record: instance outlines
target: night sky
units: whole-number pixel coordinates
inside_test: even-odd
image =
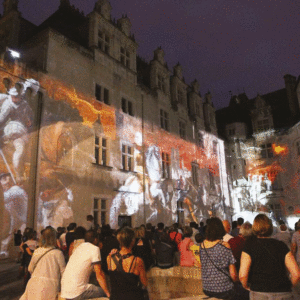
[[[136,0],[111,0],[112,10],[112,18],[118,19],[126,12],[132,23],[132,30],[139,45],[138,54],[149,61],[153,58],[153,52],[159,45],[165,50],[165,58],[171,71],[178,61],[182,65],[184,78],[188,84],[196,78],[200,84],[200,90],[203,96],[208,90],[212,93],[214,106],[218,109],[229,105],[230,91],[234,94],[245,92],[249,98],[255,97],[257,93],[264,94],[284,87],[283,76],[288,73],[298,77],[299,73],[300,0],[263,0],[259,1],[241,0],[151,0],[146,1]],[[55,11],[59,5],[59,0],[19,0],[19,8],[24,18],[38,25]],[[73,5],[81,10],[86,14],[92,11],[96,0],[69,0]],[[1,5],[0,11],[1,15],[4,9]]]

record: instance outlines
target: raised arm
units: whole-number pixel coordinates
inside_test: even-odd
[[[251,258],[247,253],[243,252],[242,251],[241,260],[239,275],[239,279],[245,289],[250,290],[248,283],[248,278],[250,270],[251,264]]]

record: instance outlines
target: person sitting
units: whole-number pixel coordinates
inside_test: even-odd
[[[147,279],[144,264],[142,259],[133,255],[131,252],[135,242],[135,233],[130,227],[125,227],[118,232],[117,238],[120,244],[121,250],[113,254],[111,252],[107,258],[107,260],[111,289],[111,293],[110,300],[139,300],[143,299],[147,283]]]
[[[133,246],[132,252],[135,256],[140,257],[143,261],[145,266],[145,270],[148,271],[150,268],[153,262],[151,247],[149,242],[150,241],[145,238],[145,228],[141,226],[135,230],[135,237],[136,239],[134,247]]]
[[[60,284],[61,277],[65,269],[65,261],[63,253],[59,249],[55,249],[56,243],[56,231],[51,227],[49,227],[44,230],[43,229],[42,238],[40,242],[40,247],[35,250],[29,265],[28,269],[31,274],[31,277],[28,282],[25,292],[20,299],[21,300],[43,299],[52,300],[56,300],[58,295]]]
[[[187,226],[186,225],[183,229],[183,239],[180,243],[178,247],[180,254],[180,266],[188,266],[186,267],[194,266],[195,262],[195,259],[192,252],[190,251],[190,247],[195,244],[194,243],[191,238],[193,234],[193,231],[191,227]]]
[[[163,269],[168,268],[174,266],[174,259],[175,249],[174,245],[170,240],[169,235],[165,232],[160,233],[160,237],[157,241],[155,245],[156,261],[156,266]]]
[[[239,278],[244,288],[250,290],[250,299],[294,299],[291,288],[300,280],[300,271],[294,257],[286,245],[286,244],[271,237],[273,230],[272,222],[265,214],[258,214],[255,218],[253,224],[252,229],[255,236],[247,241],[241,256],[241,262]],[[290,279],[287,273],[286,268],[290,274]]]
[[[202,278],[203,290],[204,294],[210,297],[214,297],[220,299],[233,299],[234,295],[234,282],[238,280],[238,275],[235,266],[235,259],[228,243],[224,242],[222,239],[225,234],[225,230],[223,226],[222,221],[218,218],[212,217],[209,222],[206,229],[204,242],[200,244],[200,255]]]

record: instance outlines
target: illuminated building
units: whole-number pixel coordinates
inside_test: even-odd
[[[18,109],[17,119],[26,116],[18,105],[14,106],[9,101],[7,93],[15,93],[12,89],[17,82],[23,105],[29,105],[33,112],[32,122],[22,122],[26,138],[21,147],[16,139],[25,136],[20,134],[7,140],[5,132],[1,132],[2,143],[0,165],[0,173],[9,173],[15,186],[23,186],[28,196],[28,205],[21,210],[28,212],[26,225],[35,226],[38,230],[50,224],[55,227],[68,225],[72,221],[84,225],[86,215],[93,214],[98,224],[109,223],[114,229],[122,222],[131,222],[133,227],[146,222],[171,224],[177,221],[183,223],[204,220],[211,214],[228,219],[232,213],[225,159],[224,142],[218,138],[214,109],[210,93],[200,96],[197,80],[188,85],[184,80],[180,64],[175,65],[172,73],[164,61],[164,51],[160,47],[155,50],[153,59],[149,63],[136,56],[137,44],[131,32],[131,21],[125,16],[116,21],[111,21],[111,7],[109,1],[101,0],[96,2],[94,10],[86,16],[70,5],[69,1],[61,0],[59,9],[38,27],[21,18],[17,8],[18,1],[6,0],[4,14],[0,21],[0,30],[5,42],[1,51],[0,81],[0,93],[7,104]],[[21,52],[21,60],[13,61],[5,51],[6,45]],[[4,218],[6,225],[2,233],[2,242],[11,230],[9,213]],[[15,40],[11,38],[10,32],[6,30],[13,22],[16,26]],[[5,127],[8,119],[0,118]],[[23,28],[18,28],[18,24],[23,24]]]
[[[226,147],[227,169],[230,176],[230,182],[231,194],[235,212],[234,218],[242,216],[252,222],[254,217],[260,211],[269,213],[275,222],[281,219],[288,221],[290,226],[294,227],[294,220],[299,219],[299,212],[296,207],[300,205],[299,189],[297,180],[298,176],[298,150],[297,145],[299,137],[298,127],[299,115],[299,85],[295,77],[291,75],[284,75],[285,88],[265,95],[258,95],[253,99],[248,99],[245,93],[231,97],[229,106],[216,112],[219,136],[224,138]]]

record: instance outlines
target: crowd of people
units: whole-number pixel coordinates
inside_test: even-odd
[[[24,273],[25,292],[19,300],[56,300],[60,291],[62,298],[78,300],[105,297],[114,300],[139,300],[148,298],[146,273],[153,267],[165,269],[176,266],[201,268],[203,292],[208,296],[220,299],[244,300],[288,300],[293,299],[292,286],[296,285],[300,279],[300,221],[296,223],[293,234],[281,220],[278,231],[274,232],[271,220],[265,214],[258,214],[251,225],[240,218],[231,225],[229,221],[213,217],[207,220],[206,225],[202,222],[198,225],[194,222],[182,227],[177,222],[168,228],[162,223],[158,223],[156,228],[149,223],[133,229],[125,225],[117,230],[112,230],[109,225],[98,226],[94,224],[92,216],[88,216],[85,227],[72,222],[67,229],[60,227],[56,230],[50,226],[43,229],[38,241],[36,232],[28,227],[21,236],[20,232],[15,232],[15,242],[18,243],[22,254],[20,271]]]

